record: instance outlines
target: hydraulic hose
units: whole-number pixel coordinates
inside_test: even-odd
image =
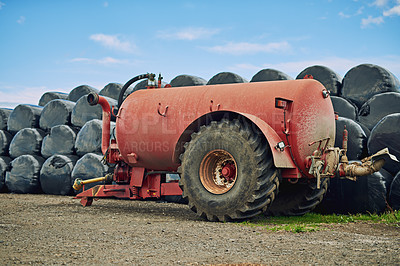
[[[119,95],[118,102],[118,108],[120,108],[121,104],[122,104],[124,95],[128,87],[135,82],[139,80],[144,79],[149,77],[149,74],[142,74],[137,76],[136,76],[129,80],[122,88]]]

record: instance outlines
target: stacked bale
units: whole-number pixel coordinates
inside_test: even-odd
[[[71,174],[72,180],[74,180],[78,178],[84,180],[90,179],[96,177],[102,177],[106,175],[109,171],[109,167],[102,162],[103,156],[99,154],[91,153],[87,153],[81,157],[76,163],[74,168]],[[87,184],[84,189],[88,189],[100,184],[102,182],[97,182],[95,183]]]
[[[343,79],[342,94],[345,97],[349,98],[353,102],[359,107],[360,107],[368,100],[375,95],[380,93],[387,92],[400,92],[400,82],[392,73],[385,69],[379,66],[371,64],[362,64],[352,68],[348,71]]]
[[[208,81],[206,85],[224,84],[235,83],[247,83],[248,81],[244,78],[240,76],[237,74],[230,72],[222,72],[215,75]]]
[[[40,185],[40,170],[44,160],[41,156],[41,145],[45,132],[39,128],[40,115],[44,107],[32,105],[20,104],[12,111],[9,117],[7,128],[10,133],[15,134],[12,139],[9,146],[9,156],[14,159],[10,163],[9,168],[6,173],[5,180],[5,184],[10,192],[17,193],[42,193]]]
[[[7,130],[8,119],[10,115],[13,110],[14,109],[4,108],[0,108],[0,130]]]
[[[38,104],[40,106],[44,106],[49,102],[56,99],[61,99],[65,100],[68,98],[68,94],[63,92],[45,92],[41,97]]]
[[[4,156],[0,156],[0,192],[4,192],[6,191],[5,180],[6,172],[10,170],[10,166],[11,158]]]
[[[343,117],[351,119],[354,121],[358,121],[358,107],[350,101],[344,98],[337,96],[330,96],[335,112],[341,117]]]
[[[40,128],[45,131],[49,131],[53,127],[59,125],[71,125],[71,115],[72,111],[75,106],[75,102],[70,101],[66,100],[56,99],[47,103],[44,107],[42,111],[40,116],[39,123]]]
[[[13,137],[8,131],[4,130],[0,130],[0,155],[3,156],[7,156],[9,153],[9,147]]]
[[[52,194],[68,195],[73,193],[72,188],[73,179],[72,172],[80,157],[87,159],[81,161],[76,172],[78,176],[84,174],[87,178],[98,177],[89,164],[101,164],[101,140],[102,124],[100,120],[94,120],[89,117],[83,117],[78,114],[96,113],[95,118],[101,118],[102,112],[100,105],[95,107],[96,111],[85,109],[89,106],[86,101],[87,93],[92,92],[97,92],[97,90],[87,85],[82,85],[74,89],[68,94],[51,92],[43,94],[39,102],[39,106],[21,104],[14,109],[0,109],[0,190],[6,187],[13,193],[36,193],[41,192]],[[118,86],[108,84],[101,92],[111,94],[118,90]],[[107,98],[111,105],[116,105],[116,100]],[[103,165],[103,170],[108,170],[108,166]],[[81,132],[78,143],[76,136]],[[76,144],[79,152],[79,157],[75,148]],[[96,152],[97,154],[92,153],[85,157],[88,152]],[[73,117],[74,108],[77,111]],[[75,108],[78,104],[79,108]]]
[[[33,128],[24,128],[17,132],[17,133],[13,138],[10,144],[9,153],[11,158],[16,158],[19,156],[27,154],[41,156],[41,147],[43,138],[46,134],[41,129]]]
[[[78,130],[67,125],[59,125],[51,128],[49,134],[44,137],[42,142],[41,151],[43,157],[48,158],[53,155],[59,154],[64,155],[75,155],[75,145],[76,137]]]
[[[378,151],[386,147],[388,147],[391,154],[395,155],[396,157],[400,159],[400,113],[394,113],[386,116],[375,125],[371,132],[371,135],[368,141],[368,149],[370,154],[376,153]],[[400,170],[400,163],[390,160],[386,160],[385,165],[382,167],[393,175],[396,175]]]
[[[99,95],[108,97],[113,99],[118,100],[119,95],[123,86],[122,84],[118,83],[108,83],[99,93]]]
[[[180,75],[171,80],[170,85],[173,87],[194,86],[197,86],[206,85],[207,81],[204,79],[196,76],[188,75]]]
[[[340,117],[336,124],[336,135],[335,146],[342,147],[342,134],[345,124],[349,134],[348,151],[347,155],[350,160],[359,160],[384,148],[389,147],[390,152],[398,156],[399,149],[396,141],[399,137],[400,124],[393,117],[379,127],[380,121],[384,120],[385,116],[398,113],[400,104],[399,82],[390,72],[376,65],[365,64],[352,68],[343,79],[343,85],[336,95],[330,97],[335,111]],[[390,193],[390,189],[393,177],[400,169],[394,161],[386,160],[384,169],[372,175],[358,178],[357,183],[348,180],[332,179],[326,198],[319,207],[319,211],[344,213],[353,212],[381,212],[385,210],[387,197]],[[333,84],[337,77],[330,82],[323,82],[316,72],[313,73],[306,69],[296,77],[299,78],[307,74],[320,81],[328,88],[328,83]],[[372,135],[372,130],[377,128]]]
[[[388,201],[393,210],[400,210],[400,172],[398,172],[394,178],[392,183],[391,184],[388,199]]]
[[[90,106],[87,100],[87,95],[84,95],[78,100],[73,108],[71,115],[71,122],[73,126],[78,127],[83,127],[85,124],[87,122],[94,119],[102,119],[102,109],[100,105]],[[117,105],[117,100],[107,97],[103,96],[108,102],[110,105],[110,111],[112,111],[113,106],[116,107]],[[111,118],[114,122],[116,117],[112,114]]]
[[[253,76],[250,82],[270,81],[283,80],[293,80],[293,78],[286,74],[278,70],[272,69],[264,69],[262,70],[261,70]]]
[[[331,94],[336,96],[341,94],[342,82],[342,78],[335,72],[331,69],[325,66],[316,65],[307,68],[302,71],[295,79],[313,78],[317,80],[323,84],[327,90],[329,90]]]
[[[40,171],[44,161],[42,157],[34,155],[21,155],[15,159],[10,163],[11,169],[6,172],[5,183],[9,191],[15,193],[41,193],[40,178]]]
[[[383,93],[375,95],[362,105],[360,109],[359,116],[359,121],[364,125],[370,130],[372,130],[376,124],[377,125],[379,121],[387,115],[395,113],[400,113],[400,92],[386,92],[388,93]]]
[[[39,128],[39,121],[40,117],[43,107],[34,105],[24,104],[20,104],[14,108],[14,110],[10,113],[7,125],[7,130],[12,134],[16,134],[20,130],[24,128]]]
[[[368,141],[367,136],[362,128],[358,123],[352,120],[348,118],[340,117],[336,122],[336,135],[334,147],[342,147],[343,139],[343,132],[345,128],[348,132],[348,144],[347,157],[351,160],[360,160],[368,156],[367,141]]]
[[[0,192],[4,192],[8,190],[5,184],[5,180],[6,172],[10,170],[10,164],[12,160],[9,156],[9,147],[13,137],[11,133],[7,131],[8,127],[8,121],[9,117],[13,110],[8,108],[0,108]]]
[[[45,161],[41,169],[40,174],[40,182],[42,190],[47,194],[64,195],[69,195],[73,194],[72,186],[74,181],[72,178],[71,174],[78,159],[78,157],[73,155],[58,155],[58,154],[50,157]]]
[[[101,153],[102,128],[102,121],[98,119],[94,119],[85,123],[77,135],[75,143],[75,149],[78,156],[83,156],[87,153]]]
[[[71,90],[71,91],[68,95],[67,100],[71,101],[76,102],[83,96],[88,94],[92,92],[98,93],[100,92],[96,89],[88,85],[81,85]]]

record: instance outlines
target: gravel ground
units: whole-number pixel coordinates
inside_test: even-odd
[[[272,232],[260,227],[251,227],[236,223],[214,223],[201,220],[184,205],[143,201],[132,201],[105,199],[95,201],[91,207],[83,208],[77,200],[64,196],[0,194],[1,213],[0,228],[0,264],[81,264],[86,265],[103,264],[158,265],[176,264],[181,265],[218,264],[262,265],[279,264],[321,264],[325,265],[340,264],[380,264],[391,265],[400,264],[400,229],[389,225],[365,223],[339,224],[326,226],[323,230],[304,233]]]

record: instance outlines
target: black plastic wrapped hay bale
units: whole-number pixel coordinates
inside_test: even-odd
[[[5,178],[6,172],[10,170],[10,162],[12,161],[11,158],[4,156],[0,156],[0,192],[4,192],[7,190],[5,184]]]
[[[400,92],[400,83],[398,79],[390,72],[382,67],[376,65],[370,64],[362,64],[352,68],[348,71],[343,79],[342,94],[344,97],[348,98],[353,102],[359,107],[360,107],[369,99],[373,96],[380,93],[387,92]]]
[[[48,103],[53,100],[58,99],[66,100],[68,97],[68,93],[60,92],[45,92],[41,97],[38,104],[40,106],[44,106]]]
[[[391,114],[386,116],[381,120],[378,123],[372,130],[368,142],[368,150],[370,154],[373,154],[384,148],[388,148],[390,153],[396,156],[400,161],[400,112],[395,114]],[[400,163],[390,160],[386,160],[383,168],[389,172],[393,175],[396,175],[400,170]]]
[[[384,169],[382,167],[379,171],[380,174],[384,177],[385,183],[387,193],[387,197],[390,190],[390,186],[394,178],[394,176]]]
[[[87,100],[87,95],[83,95],[76,103],[76,104],[73,109],[71,115],[71,124],[77,127],[83,127],[85,123],[91,120],[96,119],[102,119],[102,108],[100,105],[90,106]],[[108,102],[110,106],[110,110],[111,112],[113,106],[116,107],[117,105],[117,101],[111,98],[102,96],[108,101]],[[111,119],[115,121],[115,116],[111,115]]]
[[[222,72],[215,75],[208,81],[206,85],[224,84],[237,83],[247,83],[248,81],[242,77],[237,74],[230,72]]]
[[[119,95],[123,86],[122,84],[118,83],[108,83],[99,93],[99,95],[108,97],[113,99],[118,100]]]
[[[369,129],[372,130],[375,125],[384,117],[387,115],[395,113],[400,113],[400,93],[396,92],[386,92],[388,93],[383,93],[375,95],[365,103],[363,105],[360,109],[359,114],[359,121],[363,124]]]
[[[75,143],[75,150],[78,156],[82,156],[87,153],[101,153],[102,130],[102,121],[97,119],[92,120],[87,122],[81,129],[77,135]]]
[[[102,137],[102,121],[97,119],[93,119],[95,120],[88,121],[81,129],[78,133],[76,137],[75,146],[74,144],[75,150],[77,155],[82,156],[87,153],[101,153]],[[115,127],[115,123],[111,121],[110,126],[110,132],[113,133]]]
[[[318,65],[314,65],[307,68],[300,72],[296,78],[297,79],[303,79],[307,76],[312,76],[312,78],[317,80],[322,83],[325,87],[326,89],[330,91],[331,95],[338,96],[342,95],[341,94],[342,82],[342,77],[335,72],[331,69],[325,66]]]
[[[389,204],[393,210],[400,210],[400,172],[398,172],[396,176],[394,178],[391,184],[389,193],[388,200]]]
[[[78,159],[78,156],[68,155],[53,155],[46,160],[43,164],[40,173],[40,181],[41,187],[44,193],[48,194],[61,195],[72,195],[73,193],[72,184],[73,186],[73,180],[71,176],[74,167]]]
[[[367,176],[358,177],[357,181],[335,178],[331,179],[330,185],[327,193],[324,199],[315,211],[322,213],[350,214],[361,213],[381,213],[385,211],[386,207],[386,194],[387,194],[385,177],[379,172],[377,172]]]
[[[347,157],[351,160],[359,160],[363,158],[368,156],[367,143],[368,139],[365,133],[359,124],[352,120],[347,118],[340,117],[336,122],[336,130],[335,147],[339,147],[342,148],[343,140],[343,132],[345,125],[348,132],[348,144]]]
[[[88,85],[81,85],[71,90],[67,98],[67,100],[71,101],[76,102],[83,96],[88,94],[92,92],[98,93],[100,92],[96,89]]]
[[[13,138],[13,136],[8,132],[4,130],[0,130],[0,156],[5,156],[9,154],[9,147],[11,142]]]
[[[59,126],[52,127],[49,134],[44,137],[42,142],[41,151],[43,157],[48,158],[53,155],[57,154],[66,155],[71,155],[75,154],[75,146],[76,138],[78,130],[66,125],[57,125]]]
[[[7,130],[8,119],[10,115],[13,110],[14,109],[4,108],[0,108],[0,130]]]
[[[13,160],[11,163],[10,171],[6,172],[6,176],[5,181],[7,187],[10,192],[15,193],[41,193],[40,179],[39,177],[41,168],[44,162],[43,158],[39,156],[29,155],[22,155]]]
[[[87,153],[77,161],[71,175],[73,181],[78,178],[84,180],[90,179],[98,177],[103,177],[107,174],[108,170],[108,166],[104,165],[102,161],[103,156],[98,154],[92,153]],[[95,186],[100,184],[104,184],[104,182],[98,182],[94,183],[85,185],[85,190]]]
[[[28,154],[33,155],[41,155],[41,147],[43,138],[45,134],[41,129],[31,128],[24,128],[19,131],[13,138],[10,144],[9,150],[9,154],[11,158],[15,158],[19,156]]]
[[[40,128],[46,131],[55,126],[60,125],[71,125],[71,114],[73,109],[75,105],[75,102],[64,100],[57,99],[51,101],[45,105],[41,113],[39,124]]]
[[[367,137],[367,139],[369,139],[371,132],[365,125],[357,121],[355,122],[360,125]]]
[[[14,108],[9,117],[8,122],[7,129],[11,134],[15,134],[20,130],[24,128],[39,128],[39,123],[40,115],[42,111],[43,107],[34,105],[24,104],[20,104]]]
[[[177,76],[171,80],[170,85],[173,87],[196,86],[206,85],[207,81],[204,79],[200,77],[189,75],[184,74],[182,75]]]
[[[350,101],[341,97],[335,96],[331,96],[330,98],[332,102],[335,113],[336,111],[340,117],[343,117],[351,119],[355,121],[359,120],[358,119],[358,110],[357,106]]]
[[[274,69],[263,69],[256,73],[252,78],[250,82],[258,82],[267,81],[286,80],[293,80],[293,78],[286,74],[278,70]]]

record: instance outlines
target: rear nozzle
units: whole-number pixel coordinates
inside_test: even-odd
[[[88,100],[89,105],[93,106],[98,104],[99,100],[99,95],[96,93],[92,92],[90,93],[89,93],[87,97],[87,102]]]

